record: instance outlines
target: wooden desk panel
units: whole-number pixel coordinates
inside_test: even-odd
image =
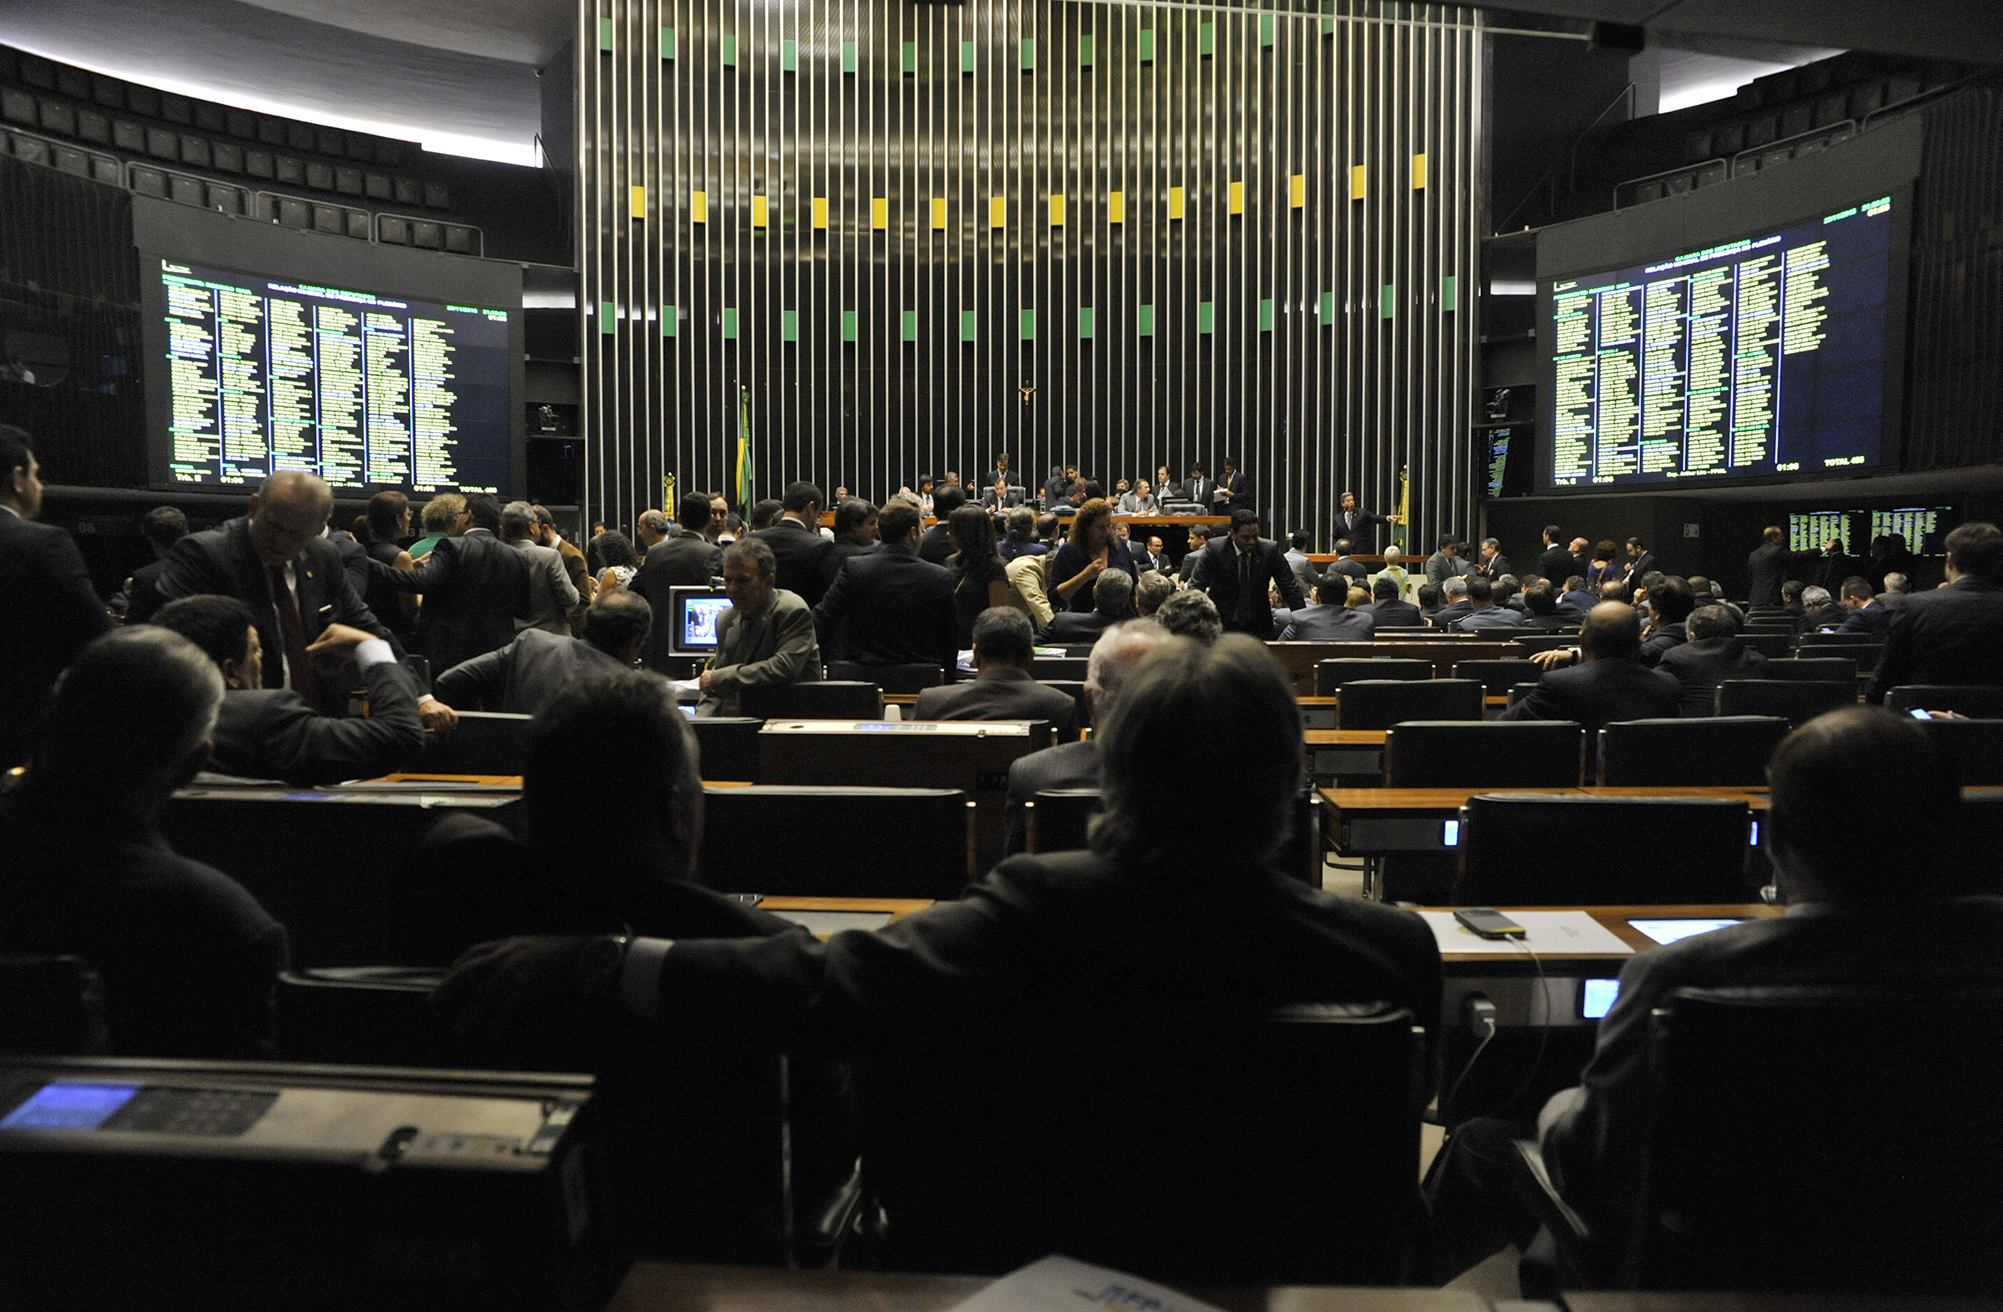
[[[1317,777],[1339,775],[1382,774],[1385,730],[1339,730],[1330,728],[1303,730],[1304,748],[1309,773]]]
[[[1316,696],[1316,667],[1322,659],[1352,658],[1425,660],[1433,665],[1435,678],[1449,678],[1452,666],[1458,661],[1481,659],[1522,659],[1529,653],[1516,642],[1487,640],[1472,636],[1445,635],[1430,639],[1398,639],[1345,642],[1267,642],[1266,647],[1288,670],[1297,696]]]

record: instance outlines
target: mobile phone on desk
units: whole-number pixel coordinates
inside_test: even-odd
[[[1470,932],[1485,939],[1520,939],[1526,936],[1527,931],[1522,926],[1491,908],[1461,908],[1454,911],[1455,919]]]

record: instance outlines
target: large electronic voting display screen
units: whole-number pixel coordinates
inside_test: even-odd
[[[1897,378],[1895,306],[1900,305],[1897,227],[1908,192],[1866,197],[1819,214],[1619,268],[1552,278],[1538,290],[1547,316],[1539,337],[1549,345],[1545,411],[1551,436],[1539,471],[1546,491],[1806,477],[1872,469],[1887,461]]]
[[[149,349],[149,461],[154,486],[181,488],[255,488],[267,475],[292,469],[318,473],[339,493],[513,492],[512,390],[520,308],[420,298],[385,286],[335,285],[325,278],[231,269],[143,253]]]

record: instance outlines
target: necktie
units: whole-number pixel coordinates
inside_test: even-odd
[[[1249,623],[1252,609],[1252,585],[1251,554],[1241,550],[1239,557],[1240,589],[1234,617],[1236,623],[1244,625]]]
[[[283,641],[288,685],[310,702],[316,700],[317,687],[310,659],[306,653],[306,642],[302,622],[295,598],[284,577],[283,567],[274,567],[269,571],[270,584]]]

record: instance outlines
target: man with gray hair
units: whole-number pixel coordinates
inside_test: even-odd
[[[1474,608],[1469,596],[1467,576],[1448,577],[1440,586],[1446,603],[1430,618],[1433,629],[1450,630],[1457,622],[1472,613]]]
[[[918,697],[913,716],[914,720],[1049,721],[1059,742],[1067,742],[1078,736],[1078,703],[1067,693],[1038,683],[1029,672],[1033,654],[1031,622],[1019,610],[1004,606],[985,609],[972,625],[972,657],[975,679],[926,689]]]
[[[1006,808],[1006,853],[1013,854],[1026,850],[1025,805],[1041,790],[1096,788],[1100,785],[1100,741],[1097,734],[1082,741],[1058,744],[1020,758],[1010,766]],[[1086,691],[1094,724],[1104,724],[1113,711],[1126,678],[1147,654],[1169,639],[1170,633],[1154,621],[1138,620],[1116,625],[1095,642],[1087,667]]]
[[[675,532],[671,522],[662,510],[650,508],[640,515],[636,523],[636,534],[641,544],[643,552],[667,540]]]
[[[532,505],[524,500],[507,503],[501,514],[500,539],[525,557],[530,567],[530,613],[514,621],[515,632],[533,629],[568,637],[570,632],[569,611],[578,604],[579,594],[569,577],[559,551],[537,544],[537,523]]]
[[[1188,637],[1206,646],[1216,641],[1223,631],[1222,621],[1215,604],[1207,593],[1191,588],[1177,593],[1163,602],[1152,616],[1170,635]]]
[[[1819,585],[1807,587],[1801,596],[1805,613],[1797,622],[1796,633],[1811,633],[1838,628],[1849,616],[1849,611],[1836,602],[1828,589]]]
[[[1093,642],[1110,627],[1132,617],[1133,577],[1120,570],[1108,570],[1099,574],[1093,585],[1093,610],[1089,612],[1057,611],[1042,635],[1044,642],[1057,644]]]
[[[1176,594],[1176,584],[1163,571],[1149,569],[1142,573],[1134,590],[1134,603],[1138,617],[1146,619],[1153,616],[1160,606]]]
[[[287,964],[286,932],[243,887],[212,867],[174,854],[155,826],[166,799],[203,766],[224,694],[224,678],[209,657],[190,640],[157,625],[112,630],[83,648],[58,683],[47,739],[12,792],[0,797],[0,849],[6,852],[7,877],[0,881],[0,952],[77,954],[91,962],[103,976],[112,1053],[188,1057],[246,1057],[270,1054],[272,988]]]
[[[696,714],[702,717],[738,715],[740,694],[745,688],[783,685],[821,679],[821,659],[812,609],[796,593],[777,587],[777,558],[766,541],[747,536],[724,550],[722,558],[724,585],[733,605],[718,618],[716,653],[698,678],[702,696]]]

